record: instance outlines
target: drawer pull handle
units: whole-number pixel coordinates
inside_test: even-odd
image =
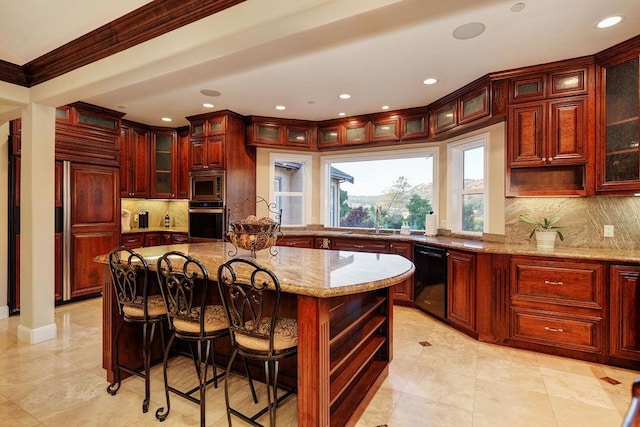
[[[544,283],[550,285],[558,285],[562,286],[564,283],[561,281],[553,281],[545,280]]]
[[[364,245],[354,245],[354,248],[364,248]]]
[[[298,244],[294,242],[290,242],[286,244],[288,245],[286,246],[295,246]]]
[[[544,326],[545,331],[556,332],[558,332],[561,333],[565,331],[561,328],[555,328]]]

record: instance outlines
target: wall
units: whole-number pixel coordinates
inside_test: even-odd
[[[0,319],[8,317],[9,312],[7,300],[8,294],[8,220],[8,160],[9,146],[8,142],[9,128],[9,122],[0,125],[0,226],[2,230],[0,233]]]
[[[531,225],[523,222],[519,219],[519,215],[526,214],[536,217],[547,217],[560,214],[561,219],[557,224],[564,227],[560,230],[565,238],[564,243],[556,238],[556,246],[584,247],[595,248],[639,250],[640,246],[640,197],[610,196],[594,196],[592,197],[564,198],[510,198],[506,200],[505,218],[506,242],[517,244],[536,244],[527,239],[532,229]],[[606,224],[614,225],[614,238],[603,238],[603,226]]]
[[[188,200],[167,200],[145,199],[133,199],[123,198],[121,201],[122,208],[131,211],[131,228],[137,228],[137,224],[135,221],[135,214],[140,210],[145,210],[149,211],[149,227],[164,227],[164,218],[166,213],[169,213],[171,220],[171,227],[175,228],[188,229]]]

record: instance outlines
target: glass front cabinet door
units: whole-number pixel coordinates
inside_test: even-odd
[[[608,66],[603,66],[601,70],[601,78],[605,86],[604,91],[605,95],[604,106],[601,117],[601,127],[599,147],[598,191],[605,191],[636,192],[640,191],[639,108],[639,65],[638,56],[625,61]]]

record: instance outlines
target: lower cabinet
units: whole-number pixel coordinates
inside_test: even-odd
[[[407,242],[393,242],[377,239],[347,238],[327,238],[317,237],[315,240],[315,246],[308,246],[317,248],[361,252],[384,253],[399,254],[412,261],[413,261],[413,243]],[[414,299],[414,282],[412,277],[403,282],[396,285],[393,297],[394,302],[405,303],[411,303]],[[280,245],[287,245],[287,242],[295,243],[298,237],[284,238],[284,244],[278,243]]]
[[[476,254],[450,250],[448,260],[448,318],[452,325],[474,334],[476,326]]]
[[[314,248],[315,237],[311,236],[291,236],[287,237],[285,236],[283,237],[279,237],[276,242],[276,246],[282,246],[304,248]]]
[[[610,356],[640,361],[640,266],[612,265],[610,269]]]
[[[414,280],[412,275],[409,279],[395,285],[394,297],[394,301],[410,303],[414,301]],[[401,255],[410,260],[413,261],[413,244],[405,242],[395,242],[389,244],[389,253]]]
[[[511,260],[511,295],[510,338],[517,341],[583,352],[598,354],[603,354],[603,310],[605,299],[605,269],[602,263],[596,262],[535,257],[513,256]]]
[[[182,233],[166,232],[162,233],[154,232],[137,232],[139,233],[123,234],[121,237],[121,245],[133,249],[144,247],[153,246],[187,243],[190,241],[187,233]]]
[[[135,234],[123,234],[121,237],[121,245],[126,247],[130,249],[134,249],[144,247],[145,243],[144,234],[142,233],[137,233]]]

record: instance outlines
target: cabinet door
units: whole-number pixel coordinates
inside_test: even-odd
[[[547,159],[549,163],[586,162],[585,147],[587,142],[585,136],[587,133],[586,97],[578,97],[549,102],[549,108],[550,120]]]
[[[611,290],[610,300],[611,304],[611,320],[610,327],[611,335],[610,339],[611,355],[627,359],[640,360],[640,266],[633,266],[613,265],[610,270]]]
[[[120,138],[121,155],[120,190],[122,197],[148,197],[150,188],[150,160],[149,133],[147,130],[136,128],[123,128]]]
[[[207,161],[205,169],[223,169],[225,166],[224,158],[224,154],[225,136],[223,135],[221,136],[217,136],[209,137],[205,138],[205,147],[206,157]]]
[[[459,125],[470,122],[489,115],[489,87],[488,85],[460,97],[458,109],[459,111],[459,118],[458,123]]]
[[[400,121],[398,117],[378,120],[373,120],[370,125],[370,134],[369,139],[371,142],[376,141],[395,141],[399,140],[400,130]]]
[[[426,115],[418,115],[412,116],[402,117],[401,122],[401,139],[426,138],[428,135],[428,129],[426,119]]]
[[[545,95],[545,74],[539,74],[535,75],[529,75],[511,79],[510,102],[514,102],[538,100],[544,99]]]
[[[285,246],[303,248],[314,248],[314,236],[305,237],[301,236],[296,236],[286,237],[277,238],[276,246]]]
[[[408,279],[395,285],[394,296],[394,301],[403,301],[412,302],[414,299],[414,285],[413,276]],[[389,253],[401,255],[410,260],[413,261],[413,247],[412,243],[400,242],[389,243]]]
[[[437,134],[453,128],[457,125],[457,116],[456,101],[454,100],[430,112],[430,125],[432,134]]]
[[[126,247],[132,249],[143,247],[145,243],[144,234],[140,233],[134,234],[123,234],[121,237],[121,245]]]
[[[336,147],[340,145],[343,138],[342,134],[343,130],[339,125],[334,127],[324,127],[318,129],[318,149]]]
[[[544,130],[545,102],[535,103],[523,104],[509,107],[508,135],[507,150],[509,165],[541,165],[545,163],[546,159],[544,151]]]
[[[448,259],[448,317],[451,322],[471,332],[475,331],[475,254],[450,251]]]
[[[154,131],[152,135],[151,154],[152,152],[151,167],[151,198],[175,198],[177,189],[177,146],[176,133],[171,131]]]
[[[311,133],[309,128],[287,126],[286,129],[285,145],[303,148],[309,148],[311,144]]]
[[[190,142],[190,152],[189,156],[190,160],[190,171],[201,171],[206,169],[208,164],[207,162],[206,151],[205,138],[193,138]]]
[[[640,188],[640,147],[638,143],[640,139],[639,113],[639,65],[638,56],[628,61],[603,68],[601,76],[604,86],[604,99],[601,118],[599,122],[603,130],[600,134],[600,141],[598,153],[598,166],[597,183],[599,191],[606,191],[637,192]]]
[[[177,180],[176,197],[182,199],[187,199],[189,195],[189,175],[190,165],[189,161],[190,147],[190,142],[188,132],[185,131],[178,134],[177,167]]]
[[[331,240],[331,249],[362,252],[383,253],[387,253],[389,248],[387,242],[375,240],[351,239],[345,239],[335,238]]]
[[[360,144],[368,142],[368,129],[369,125],[368,122],[358,121],[352,121],[344,126],[344,144]]]
[[[254,123],[253,126],[254,142],[265,144],[276,145],[282,145],[284,131],[283,127],[275,124],[267,123]]]

